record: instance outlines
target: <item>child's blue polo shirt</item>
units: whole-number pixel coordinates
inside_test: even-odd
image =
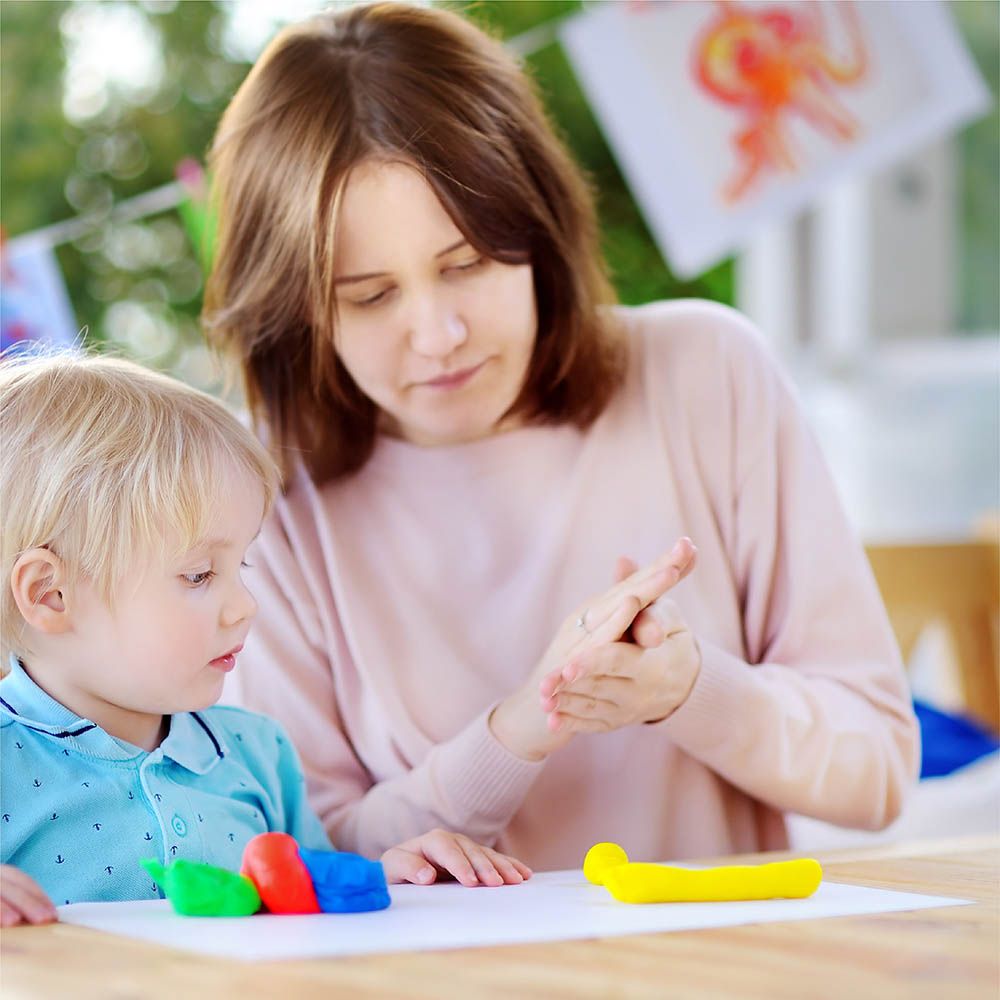
[[[304,776],[295,750],[280,725],[266,717],[234,707],[221,706],[172,716],[168,736],[152,753],[115,738],[50,698],[15,661],[10,674],[0,682],[0,858],[35,878],[55,904],[157,898],[163,896],[138,862],[151,857],[165,863],[180,857],[239,871],[244,845],[258,833],[278,831],[293,835],[304,848],[330,850],[330,840],[306,801]]]

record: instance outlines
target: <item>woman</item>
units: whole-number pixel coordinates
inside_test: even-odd
[[[661,859],[783,847],[785,810],[872,829],[896,817],[917,768],[917,733],[896,648],[862,551],[851,535],[820,454],[757,332],[736,312],[700,301],[615,308],[598,253],[593,209],[585,183],[547,125],[531,85],[502,47],[453,13],[382,3],[323,16],[279,34],[244,82],[221,122],[212,155],[221,220],[216,262],[205,297],[209,334],[241,367],[252,413],[286,472],[286,492],[259,540],[247,579],[261,606],[257,633],[241,659],[233,696],[282,720],[298,741],[314,804],[337,843],[370,855],[433,825],[451,827],[544,869],[574,866],[596,840],[617,840],[636,858]]]

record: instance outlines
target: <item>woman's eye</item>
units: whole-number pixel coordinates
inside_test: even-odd
[[[456,272],[466,272],[471,271],[479,267],[483,262],[483,257],[477,257],[476,259],[462,263],[453,265],[446,270]]]
[[[182,577],[188,584],[194,587],[200,586],[208,582],[215,574],[213,570],[208,570],[195,573],[183,574]]]
[[[354,300],[354,304],[361,307],[372,306],[377,304],[385,299],[389,293],[389,290],[385,289],[359,300]]]

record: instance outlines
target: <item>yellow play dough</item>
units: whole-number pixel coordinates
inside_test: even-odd
[[[594,845],[587,853],[583,865],[583,872],[588,881],[596,885],[605,885],[605,873],[612,868],[626,864],[628,860],[626,852],[617,844],[605,842]]]
[[[604,872],[604,885],[617,900],[630,903],[694,902],[760,900],[778,898],[803,898],[813,895],[822,881],[822,867],[814,859],[799,859],[752,866],[727,866],[696,870],[654,864],[632,863],[618,865]]]

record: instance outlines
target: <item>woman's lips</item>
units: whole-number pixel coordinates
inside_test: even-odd
[[[476,365],[439,376],[419,384],[434,389],[451,390],[460,388],[469,382],[479,371],[485,365],[485,361]]]

